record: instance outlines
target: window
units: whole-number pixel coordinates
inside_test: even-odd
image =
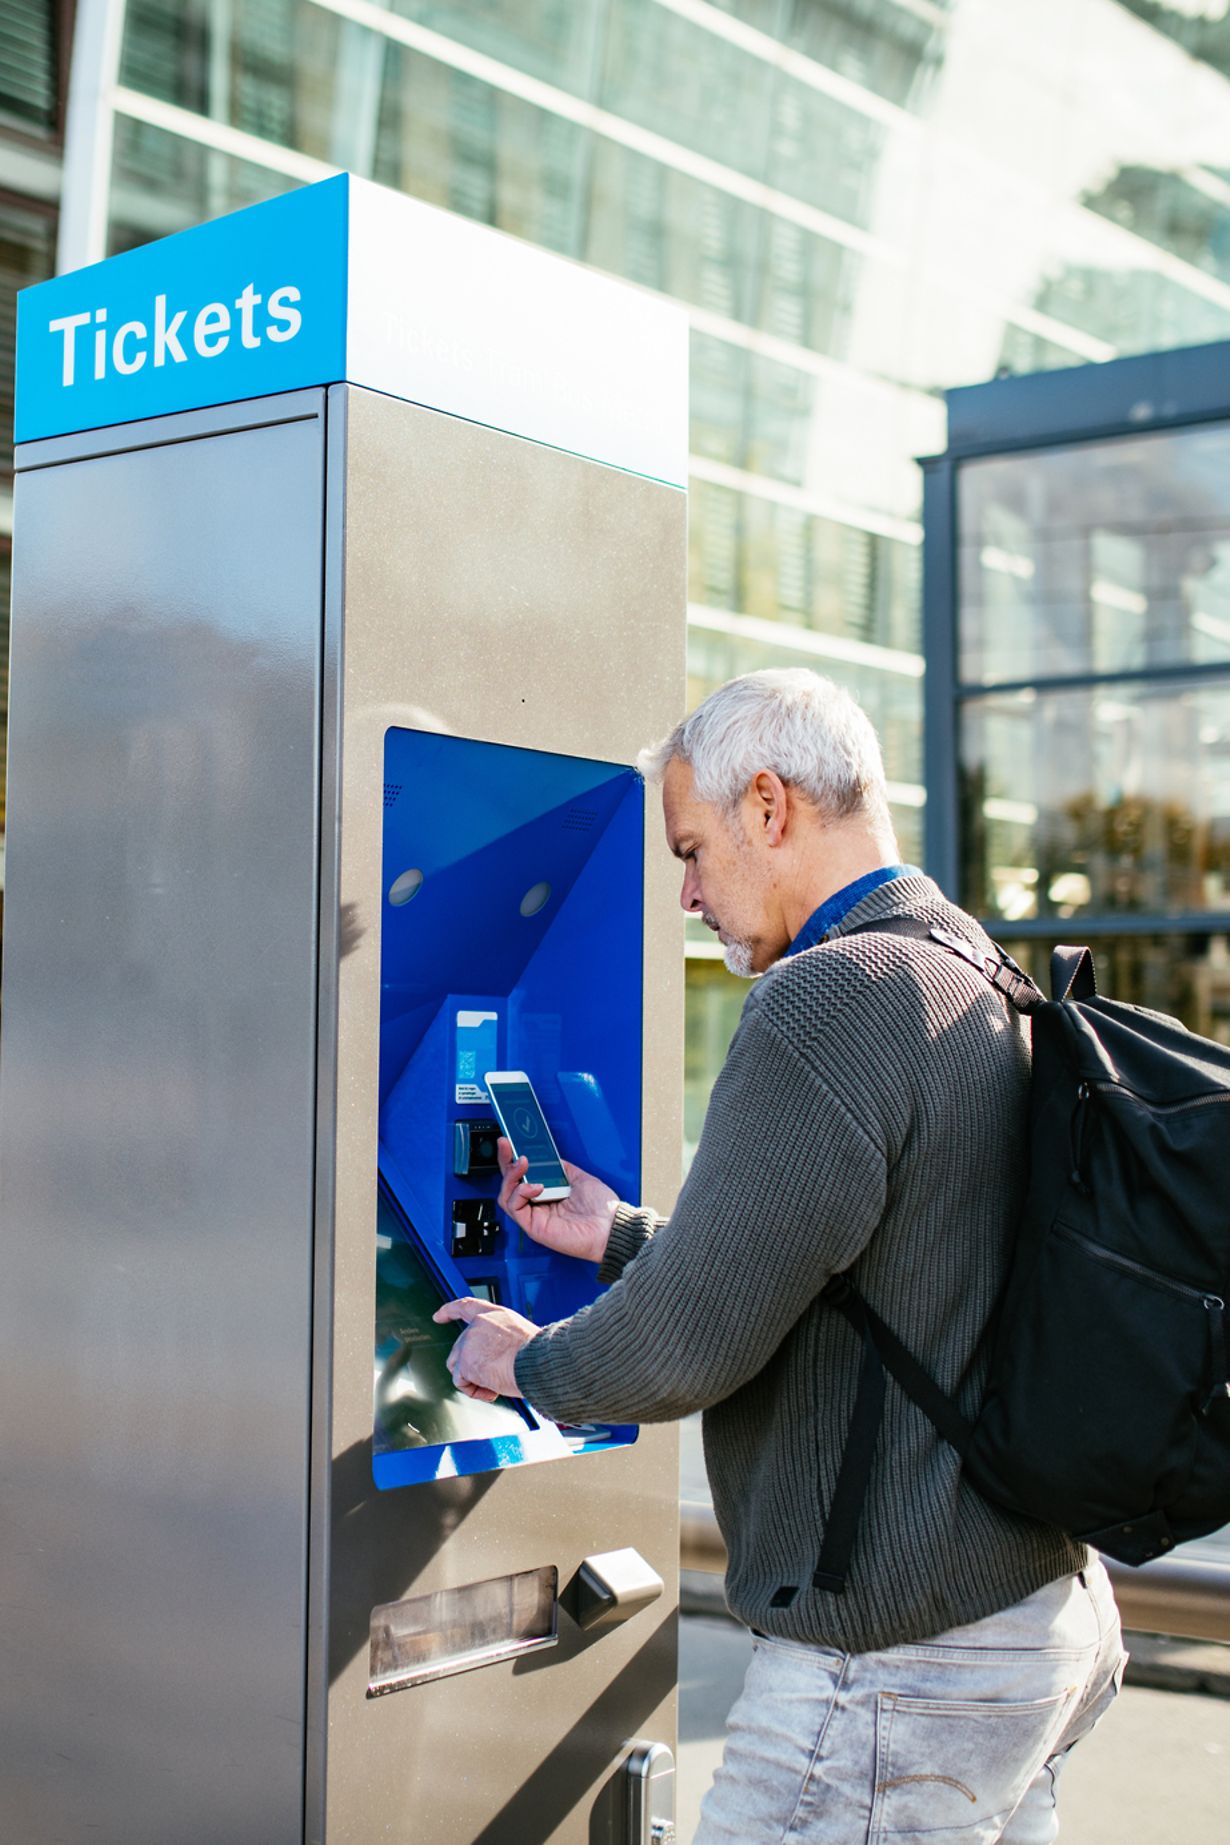
[[[59,80],[61,17],[57,0],[0,0],[0,122],[36,135],[52,136],[59,127]]]

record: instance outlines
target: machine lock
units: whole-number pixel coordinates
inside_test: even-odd
[[[630,1752],[624,1765],[627,1779],[626,1834],[627,1845],[676,1845],[675,1800],[675,1761],[671,1749],[664,1744],[637,1740],[630,1745]]]

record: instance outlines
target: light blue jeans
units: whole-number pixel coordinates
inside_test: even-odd
[[[855,1655],[757,1636],[744,1687],[731,1712],[722,1764],[704,1801],[695,1845],[784,1845],[795,1840],[840,1845],[1049,1845],[1057,1837],[1056,1782],[1065,1752],[1089,1732],[1116,1695],[1126,1660],[1110,1583],[1099,1561],[1080,1575],[1059,1580],[1002,1612],[915,1644]]]

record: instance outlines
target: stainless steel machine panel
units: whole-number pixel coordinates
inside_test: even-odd
[[[645,1427],[633,1444],[377,1491],[373,1455],[384,749],[390,727],[624,766],[678,717],[684,698],[684,496],[676,489],[371,392],[340,386],[27,445],[19,454],[0,1159],[0,1833],[35,1845],[615,1845],[626,1838],[631,1750],[674,1743],[678,1445],[670,1427]],[[644,1048],[643,1196],[667,1209],[679,1177],[683,929],[655,802],[644,854],[644,1005],[628,1030]]]
[[[302,1838],[306,1547],[315,1084],[318,767],[324,444],[323,397],[308,393],[257,404],[27,448],[18,482],[0,1142],[0,1736],[0,1832],[21,1845],[291,1845]]]
[[[386,730],[395,726],[626,764],[675,722],[684,706],[685,498],[678,490],[352,386],[330,391],[330,527],[323,755],[324,814],[336,799],[337,851],[322,855],[320,1252],[314,1448],[313,1570],[306,1839],[334,1845],[613,1845],[627,1836],[627,1746],[635,1739],[674,1744],[679,1469],[674,1428],[647,1425],[631,1447],[376,1492],[371,1473],[381,907],[382,781]],[[390,1605],[554,1566],[562,1600],[557,1645],[375,1697],[368,1696],[373,1609],[385,1623]],[[667,1210],[679,1180],[683,922],[654,797],[645,852],[643,1192]],[[629,1619],[584,1629],[575,1616],[583,1560],[632,1548],[665,1585],[662,1595],[628,1603]],[[448,826],[449,787],[440,786],[440,825]]]

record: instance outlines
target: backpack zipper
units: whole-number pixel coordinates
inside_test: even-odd
[[[1230,1101],[1230,1089],[1207,1094],[1168,1104],[1154,1103],[1122,1083],[1109,1079],[1083,1079],[1078,1082],[1075,1105],[1069,1123],[1071,1165],[1069,1175],[1070,1182],[1081,1195],[1089,1196],[1092,1190],[1084,1169],[1089,1130],[1088,1105],[1098,1091],[1111,1092],[1159,1116]]]
[[[1085,1173],[1085,1159],[1088,1129],[1088,1105],[1091,1094],[1091,1083],[1082,1080],[1077,1087],[1076,1104],[1069,1122],[1071,1165],[1069,1177],[1071,1183],[1082,1196],[1090,1196],[1090,1188]]]
[[[1132,1259],[1107,1250],[1060,1222],[1054,1229],[1057,1237],[1080,1248],[1096,1259],[1133,1275],[1160,1289],[1200,1303],[1205,1311],[1209,1337],[1209,1388],[1201,1406],[1201,1414],[1207,1416],[1215,1401],[1230,1395],[1230,1382],[1227,1378],[1227,1351],[1225,1337],[1225,1303],[1221,1296],[1176,1281]]]
[[[1181,1283],[1132,1259],[1108,1250],[1063,1223],[1058,1223],[1055,1233],[1064,1240],[1071,1242],[1097,1258],[1168,1290],[1224,1311],[1224,1300],[1211,1292]]]
[[[1167,1114],[1183,1110],[1230,1101],[1230,1089],[1207,1094],[1168,1104],[1153,1103],[1124,1084],[1108,1079],[1088,1079],[1078,1086],[1078,1097],[1087,1096],[1091,1090],[1107,1090],[1118,1094],[1142,1106],[1147,1107],[1155,1114]]]

